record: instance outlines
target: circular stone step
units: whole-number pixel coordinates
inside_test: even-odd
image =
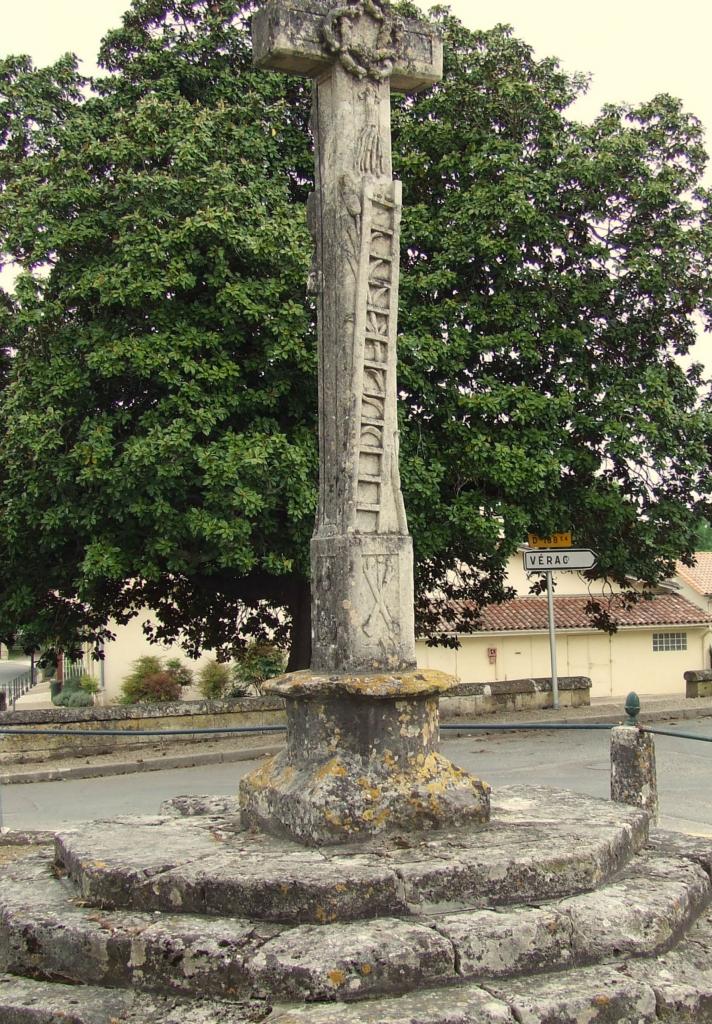
[[[369,921],[284,926],[235,918],[95,909],[78,900],[70,882],[53,876],[48,852],[10,864],[0,881],[0,971],[72,983],[136,989],[185,997],[245,1001],[258,996],[273,1001],[305,1001],[362,1000],[460,982],[498,983],[533,974],[654,956],[669,949],[706,909],[712,888],[707,870],[700,864],[696,849],[682,847],[671,856],[650,847],[633,858],[624,872],[598,890],[535,906],[434,913],[408,918],[384,917]],[[695,926],[705,948],[709,943]]]
[[[307,848],[243,828],[236,804],[223,803],[218,814],[200,815],[197,799],[173,802],[174,810],[187,809],[189,817],[126,818],[94,823],[56,836],[56,860],[77,885],[83,901],[99,907],[238,917],[288,924],[344,922],[387,916],[404,916],[523,903],[538,903],[592,890],[616,874],[647,841],[648,815],[640,810],[545,787],[501,789],[493,800],[491,823],[480,827],[389,837],[350,846]],[[215,811],[215,804],[206,797],[205,810]]]

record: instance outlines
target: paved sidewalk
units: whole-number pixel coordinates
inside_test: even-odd
[[[283,744],[272,734],[265,734],[263,743],[253,738],[250,747],[238,735],[187,742],[176,741],[162,746],[153,753],[149,747],[132,751],[120,750],[106,754],[8,766],[0,772],[0,785],[100,777],[253,760],[276,752]],[[572,709],[502,712],[469,719],[443,719],[443,725],[454,725],[474,720],[479,725],[534,723],[538,724],[572,722],[595,724],[618,724],[625,719],[624,700],[595,700],[590,707]],[[641,724],[678,721],[712,716],[712,697],[688,700],[678,694],[661,697],[641,695]],[[448,739],[457,736],[456,730],[447,729]]]

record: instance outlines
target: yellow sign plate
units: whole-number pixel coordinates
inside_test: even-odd
[[[540,549],[563,548],[568,548],[572,547],[572,532],[557,532],[548,537],[542,537],[535,533],[528,533],[528,542],[530,547]]]

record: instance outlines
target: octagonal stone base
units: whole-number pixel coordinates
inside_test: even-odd
[[[241,818],[246,825],[309,845],[344,843],[396,831],[415,831],[487,823],[490,814],[489,785],[456,767],[438,752],[438,696],[456,683],[452,677],[431,670],[392,674],[320,676],[310,672],[295,673],[272,680],[265,689],[286,699],[288,731],[286,748],[240,782]]]

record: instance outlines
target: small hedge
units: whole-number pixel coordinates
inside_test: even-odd
[[[193,673],[177,659],[173,659],[164,664],[163,659],[157,656],[147,655],[135,660],[131,672],[122,683],[122,692],[118,703],[126,705],[141,703],[158,703],[180,701],[182,694],[182,687],[192,682]]]
[[[98,688],[95,680],[86,674],[78,677],[71,677],[62,683],[62,688],[58,693],[54,693],[51,686],[52,701],[56,706],[76,708],[93,706],[93,695]]]

